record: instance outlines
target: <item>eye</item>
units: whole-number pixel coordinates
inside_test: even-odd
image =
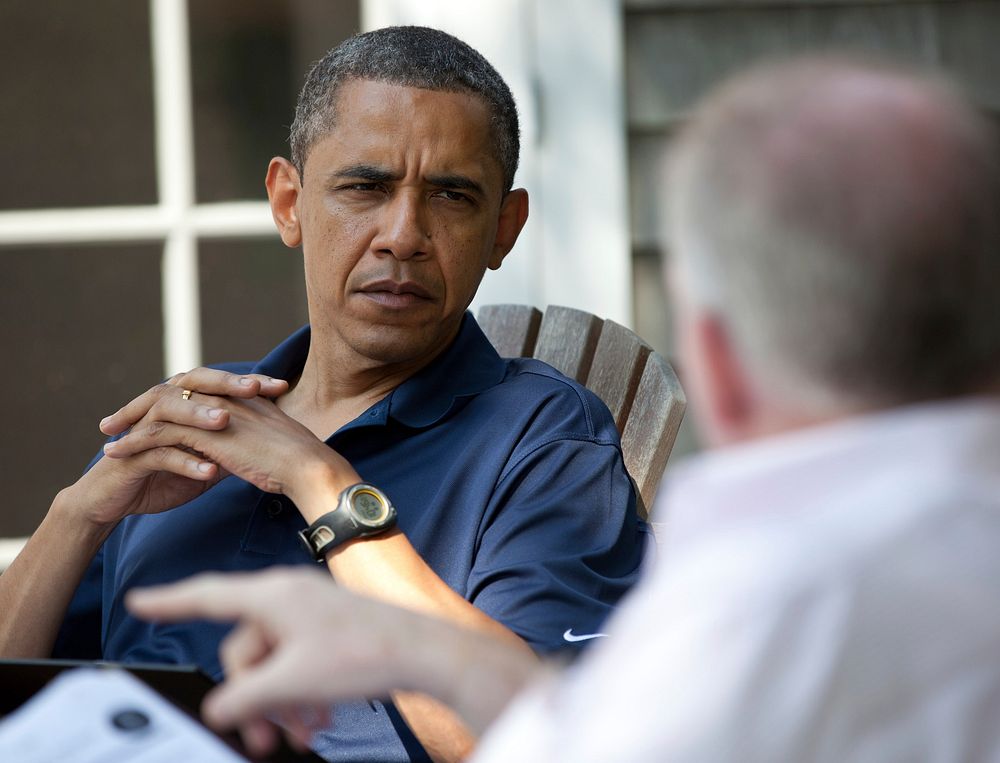
[[[436,192],[437,196],[451,202],[471,202],[470,197],[462,193],[445,189],[443,189]]]
[[[370,192],[383,191],[384,187],[381,183],[373,182],[360,182],[343,185],[338,190],[358,191],[363,192]]]

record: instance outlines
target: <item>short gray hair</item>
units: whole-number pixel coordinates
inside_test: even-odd
[[[755,376],[812,405],[876,407],[974,393],[1000,381],[1000,144],[995,128],[944,80],[871,60],[817,57],[764,66],[732,81],[704,103],[677,143],[670,165],[670,246],[691,296],[719,313]]]
[[[496,158],[503,172],[505,193],[512,187],[519,160],[519,127],[516,106],[510,89],[495,69],[478,51],[455,37],[440,30],[415,26],[396,26],[355,35],[330,51],[312,67],[300,93],[290,134],[292,161],[302,176],[307,155],[313,144],[333,129],[336,120],[335,107],[339,89],[343,83],[356,79],[370,80],[429,90],[469,93],[482,99],[488,108]]]

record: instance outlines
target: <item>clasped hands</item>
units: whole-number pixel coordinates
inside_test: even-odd
[[[112,524],[128,514],[164,511],[191,500],[228,474],[235,474],[264,491],[289,495],[294,502],[295,479],[303,475],[305,466],[341,458],[306,427],[280,410],[274,400],[289,390],[288,382],[254,374],[239,375],[215,369],[199,368],[158,384],[100,422],[100,430],[107,435],[122,435],[104,446],[105,455],[81,481],[80,488],[93,521]]]

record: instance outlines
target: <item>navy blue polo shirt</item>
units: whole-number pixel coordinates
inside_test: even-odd
[[[326,440],[367,480],[384,489],[398,509],[398,525],[431,568],[455,591],[521,636],[541,654],[576,649],[586,643],[565,638],[598,632],[611,609],[637,578],[648,527],[636,517],[634,491],[623,464],[619,438],[610,413],[594,394],[536,359],[500,359],[470,314],[466,313],[458,337],[440,357]],[[306,525],[295,506],[284,496],[265,493],[232,475],[192,501],[164,513],[126,517],[107,540],[76,595],[58,641],[55,656],[142,662],[197,664],[216,679],[222,678],[217,649],[230,626],[211,623],[152,624],[132,617],[123,606],[123,594],[132,587],[168,583],[203,571],[251,571],[279,564],[316,564],[305,554],[296,533]],[[331,760],[417,760],[424,754],[391,703],[361,702],[337,706],[333,728],[313,740],[319,753]],[[223,368],[294,380],[303,368],[311,337],[308,326],[292,335],[257,364],[230,364]]]

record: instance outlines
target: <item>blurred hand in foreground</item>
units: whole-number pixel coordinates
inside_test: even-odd
[[[202,712],[207,723],[221,731],[238,727],[248,748],[261,755],[273,750],[280,732],[270,719],[278,717],[297,740],[306,744],[317,719],[329,716],[316,709],[340,701],[387,696],[392,690],[413,690],[429,693],[455,709],[477,733],[490,724],[518,691],[544,670],[533,656],[503,641],[431,617],[352,594],[317,572],[299,568],[277,568],[260,573],[198,576],[178,584],[130,592],[125,602],[134,615],[161,622],[200,619],[238,623],[219,649],[226,680],[206,697]]]

